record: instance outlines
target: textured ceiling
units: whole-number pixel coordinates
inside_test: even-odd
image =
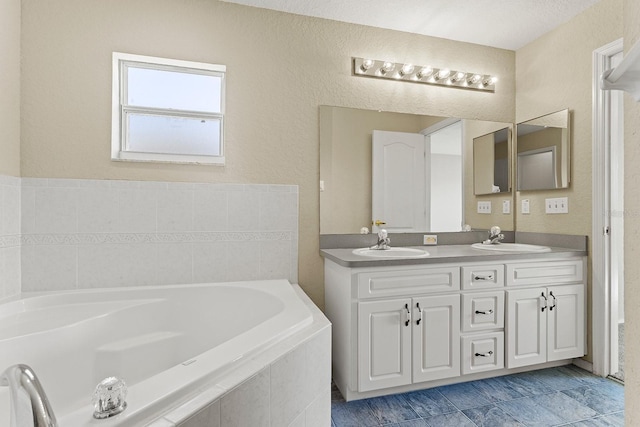
[[[228,2],[298,14],[419,34],[491,46],[511,50],[516,50],[570,19],[600,0],[222,0]]]

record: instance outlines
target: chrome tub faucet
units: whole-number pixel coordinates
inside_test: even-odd
[[[29,366],[22,364],[17,364],[6,369],[0,376],[0,386],[8,386],[10,390],[11,408],[11,427],[21,427],[25,426],[42,427],[57,427],[58,425],[54,413],[42,386],[34,372]]]

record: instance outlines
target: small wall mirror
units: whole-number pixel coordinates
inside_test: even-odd
[[[559,189],[568,187],[570,180],[570,119],[569,110],[565,109],[548,115],[517,124],[517,191],[538,190]]]
[[[510,192],[510,169],[511,133],[509,127],[505,127],[491,133],[477,137],[473,139],[473,161],[474,183],[474,195],[483,195],[497,193],[506,193]]]

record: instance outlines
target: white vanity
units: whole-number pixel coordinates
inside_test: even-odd
[[[505,253],[478,250],[465,245],[427,247],[430,256],[413,259],[373,259],[355,255],[351,249],[325,249],[325,312],[333,324],[333,376],[346,401],[449,384],[568,363],[585,354],[585,311],[586,253],[580,250],[555,248],[545,253]]]

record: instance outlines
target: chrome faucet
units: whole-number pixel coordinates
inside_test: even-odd
[[[504,234],[501,233],[501,231],[500,227],[496,226],[492,226],[489,232],[489,239],[486,240],[481,243],[486,244],[497,244],[502,240],[504,239]]]
[[[376,244],[370,247],[370,249],[377,250],[386,250],[390,249],[390,239],[386,230],[385,229],[381,229],[378,233],[378,240]]]
[[[17,364],[6,369],[0,376],[0,386],[8,386],[10,390],[11,408],[11,427],[33,426],[36,427],[57,427],[58,425],[54,413],[42,386],[34,372],[29,366],[22,364]]]

